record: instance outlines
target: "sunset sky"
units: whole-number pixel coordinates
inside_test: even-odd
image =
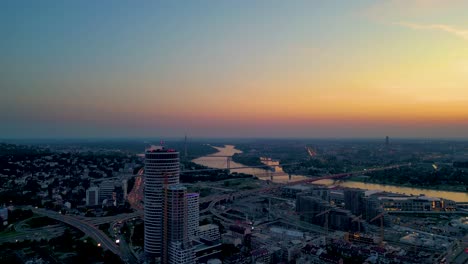
[[[468,137],[468,1],[445,0],[331,1],[43,1],[5,1],[0,2],[0,138],[69,137],[145,137],[182,136],[186,133],[192,137],[383,137]]]

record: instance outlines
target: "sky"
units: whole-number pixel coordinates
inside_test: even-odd
[[[0,0],[0,138],[135,137],[169,137],[188,135],[192,137],[406,137],[468,138],[468,1],[447,0],[265,1],[113,1],[109,0],[91,1],[16,1]]]

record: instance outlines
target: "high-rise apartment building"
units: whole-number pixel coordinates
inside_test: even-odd
[[[218,240],[221,238],[219,230],[219,226],[218,226],[214,224],[208,224],[200,226],[199,227],[199,237],[210,241]]]
[[[115,188],[115,184],[113,180],[104,180],[99,186],[99,202],[101,203],[105,200],[111,200],[113,197],[113,193]]]
[[[163,212],[164,206],[163,202],[164,194],[164,187],[168,187],[179,183],[179,154],[176,150],[167,149],[163,147],[153,147],[145,151],[145,182],[144,205],[144,221],[145,225],[144,236],[144,250],[147,255],[153,257],[162,257],[163,237],[163,220],[164,216]]]
[[[188,193],[186,197],[187,199],[187,203],[188,223],[188,227],[187,227],[189,239],[191,239],[197,237],[199,228],[199,194],[197,193]]]
[[[351,211],[351,213],[357,216],[363,214],[365,208],[363,200],[364,196],[364,191],[360,189],[345,189],[344,192],[344,197],[345,207],[346,209]]]
[[[166,187],[168,188],[165,191],[164,198],[165,202],[164,204],[165,218],[164,222],[166,226],[164,228],[167,232],[167,240],[171,241],[186,242],[188,241],[187,223],[188,221],[186,193],[187,189],[181,185],[174,185]]]
[[[187,263],[192,263],[194,259],[194,254],[190,244],[188,233],[188,224],[187,189],[181,185],[171,185],[166,188],[164,192],[164,205],[163,248],[163,255],[162,257],[163,263],[172,263],[176,264]]]
[[[86,206],[95,206],[99,205],[99,188],[97,187],[91,187],[86,190]]]

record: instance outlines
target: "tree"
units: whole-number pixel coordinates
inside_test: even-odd
[[[121,263],[123,264],[122,260],[118,256],[111,252],[107,250],[104,252],[103,260],[105,264],[117,264]]]

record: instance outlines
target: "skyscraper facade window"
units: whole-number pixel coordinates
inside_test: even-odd
[[[144,248],[146,255],[154,257],[161,257],[163,242],[163,208],[164,188],[179,183],[179,153],[174,150],[154,146],[146,150],[145,155],[145,182],[144,205],[144,220],[145,224],[144,239]]]
[[[188,229],[187,196],[187,189],[181,185],[171,185],[166,188],[164,192],[164,198],[163,243],[163,255],[162,257],[163,263],[175,263],[180,264],[181,260],[184,263],[190,263],[190,260],[193,259],[192,254],[191,247],[188,235]]]
[[[188,193],[187,196],[187,203],[188,223],[187,221],[188,226],[187,229],[189,238],[191,239],[197,237],[198,233],[199,225],[199,194],[197,193]]]

